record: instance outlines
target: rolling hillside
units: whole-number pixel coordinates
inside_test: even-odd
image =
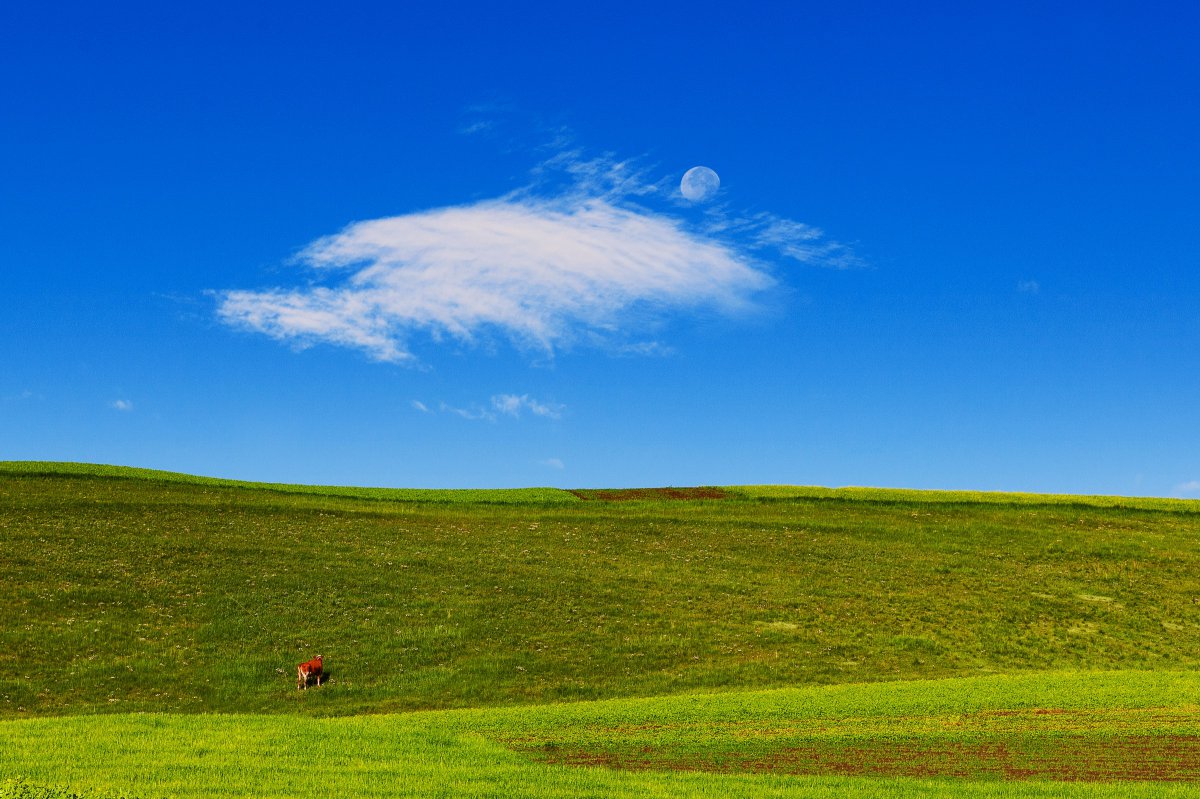
[[[605,490],[432,491],[259,484],[117,467],[46,463],[0,463],[0,539],[5,590],[0,596],[0,795],[4,799],[210,798],[215,795],[290,798],[323,793],[351,797],[762,797],[1185,797],[1200,783],[1200,503],[1173,500],[766,486]],[[296,691],[295,663],[323,653],[329,680],[317,690]]]
[[[817,684],[943,678],[1054,669],[1191,669],[1200,662],[1200,502],[764,487],[723,489],[704,499],[672,498],[663,492],[416,492],[258,485],[110,467],[12,463],[0,465],[0,524],[7,590],[0,597],[0,717],[141,711],[333,714],[504,705]],[[296,692],[294,663],[323,653],[332,678],[320,691]]]

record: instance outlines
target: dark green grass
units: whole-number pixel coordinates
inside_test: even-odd
[[[0,783],[0,799],[87,799],[83,795],[64,789],[57,789],[35,784],[22,779],[18,780],[9,778]]]
[[[512,704],[804,684],[921,679],[1049,669],[1180,669],[1200,666],[1200,518],[1195,503],[1119,508],[1084,502],[981,501],[901,492],[859,497],[808,489],[736,489],[734,498],[687,501],[479,501],[349,496],[191,479],[159,479],[76,468],[9,465],[0,471],[0,539],[5,589],[0,596],[0,717],[130,711],[340,714]],[[331,675],[320,690],[295,691],[295,663],[320,653]]]

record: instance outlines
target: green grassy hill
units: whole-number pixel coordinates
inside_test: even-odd
[[[962,679],[1100,670],[1189,675],[1200,663],[1200,501],[780,487],[639,491],[423,491],[254,484],[143,470],[52,463],[0,463],[0,540],[5,590],[0,596],[0,697],[0,747],[68,735],[69,724],[44,717],[103,714],[87,724],[123,725],[131,712],[151,712],[185,741],[191,713],[236,714],[246,728],[278,729],[265,716],[351,716],[457,708],[502,715],[503,708],[578,700],[686,697],[664,716],[686,714],[696,694],[826,685]],[[624,768],[734,770],[747,745],[722,743],[719,724],[669,737],[681,754],[655,738],[622,750],[628,736],[543,730],[505,739],[490,717],[479,716],[471,728],[493,726],[487,745],[552,770],[587,762]],[[1186,738],[1189,697],[1175,692],[1168,725],[1114,717],[1113,728]],[[318,690],[296,691],[295,663],[323,653],[331,679]],[[805,734],[756,729],[763,704],[746,700],[746,738],[773,738],[794,749]],[[886,716],[890,688],[881,685],[875,709]],[[38,776],[28,769],[9,774],[0,758],[0,777]],[[697,753],[726,752],[724,760],[696,761]],[[117,792],[132,784],[115,779],[99,784]],[[916,740],[927,731],[884,732]],[[803,750],[825,758],[820,740]],[[402,727],[417,717],[387,716]],[[700,793],[726,790],[701,781]]]

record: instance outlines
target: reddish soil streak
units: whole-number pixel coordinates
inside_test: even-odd
[[[728,753],[718,760],[696,755],[677,757],[645,747],[636,754],[543,747],[524,750],[549,763],[631,770],[669,770],[722,772],[767,772],[783,774],[1007,780],[1199,782],[1200,778],[1200,736],[1180,735],[1154,736],[1143,735],[1098,739],[1076,736],[1048,740],[1033,738],[997,738],[980,742],[928,744],[882,740],[870,745],[844,746],[818,744],[753,753]]]
[[[721,488],[709,487],[697,487],[685,488],[666,487],[662,488],[616,489],[584,489],[569,491],[580,499],[591,501],[673,500],[722,499],[730,497],[731,493]]]

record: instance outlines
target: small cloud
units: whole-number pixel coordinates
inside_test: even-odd
[[[495,134],[504,123],[510,120],[516,110],[512,104],[504,100],[496,99],[466,106],[461,112],[463,119],[457,130],[461,134],[465,135],[488,134]]]
[[[675,354],[675,348],[656,341],[647,341],[622,345],[613,352],[618,356],[661,357],[666,357]]]
[[[422,413],[426,413],[427,414],[432,412],[425,404],[418,400],[413,399],[410,404],[413,408]]]
[[[491,401],[494,408],[501,413],[514,416],[519,416],[522,403],[521,398],[514,395],[498,395],[492,397]]]
[[[471,135],[492,130],[495,126],[495,122],[491,120],[478,120],[466,124],[459,128],[459,133],[466,135]]]
[[[1034,280],[1024,280],[1017,283],[1017,290],[1022,293],[1037,294],[1040,292],[1040,285],[1038,281]]]
[[[561,470],[565,469],[565,464],[560,458],[549,458],[539,462],[543,465],[557,470]]]
[[[1179,484],[1175,489],[1176,493],[1183,494],[1200,493],[1200,480],[1192,480]]]
[[[484,409],[476,408],[471,409],[455,407],[443,402],[439,404],[439,410],[444,413],[449,413],[471,421],[495,421],[496,417],[495,414]]]
[[[847,245],[828,238],[820,228],[763,211],[748,217],[730,217],[723,209],[709,215],[706,228],[710,234],[732,236],[745,241],[748,248],[756,250],[772,249],[785,257],[804,264],[835,269],[855,269],[864,267],[867,263]]]
[[[501,415],[517,419],[527,412],[535,416],[552,419],[559,419],[566,407],[562,405],[542,402],[531,397],[527,394],[520,395],[510,394],[501,394],[492,396],[487,406],[473,405],[467,408],[453,406],[443,402],[439,404],[439,410],[444,413],[449,413],[471,421],[484,421],[495,422]]]
[[[123,399],[118,399],[110,402],[110,407],[116,410],[124,412],[131,412],[134,406],[131,401]]]
[[[499,413],[517,418],[526,410],[534,415],[546,418],[560,419],[565,406],[554,404],[545,404],[527,395],[502,394],[491,397],[492,407]]]

